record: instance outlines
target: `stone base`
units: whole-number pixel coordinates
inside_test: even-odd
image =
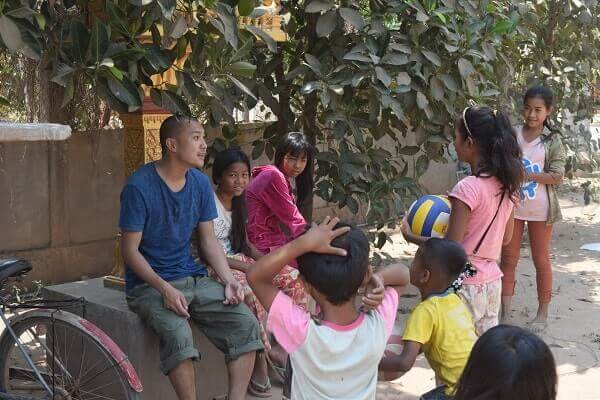
[[[106,332],[120,347],[130,359],[140,378],[144,388],[139,400],[176,399],[176,395],[167,377],[160,372],[159,366],[158,339],[151,330],[144,325],[136,314],[129,310],[124,293],[113,289],[106,288],[103,283],[103,277],[94,279],[51,286],[44,288],[44,296],[50,299],[64,299],[85,297],[87,301],[85,317]],[[205,400],[224,399],[227,393],[228,377],[223,355],[218,349],[211,344],[197,327],[192,324],[192,329],[195,343],[201,354],[201,360],[195,364],[197,400]],[[81,310],[76,308],[70,311],[81,314]]]

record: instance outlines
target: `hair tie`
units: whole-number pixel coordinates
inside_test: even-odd
[[[465,279],[475,276],[477,272],[476,268],[468,261],[467,261],[462,272],[458,276],[452,283],[450,286],[456,294],[461,288]]]
[[[497,110],[496,109],[492,110],[492,112],[495,119],[497,115]]]

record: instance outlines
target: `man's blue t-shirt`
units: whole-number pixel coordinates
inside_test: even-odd
[[[166,281],[170,281],[190,276],[206,275],[206,269],[193,261],[190,249],[191,235],[200,222],[210,221],[218,217],[212,189],[207,176],[195,169],[191,169],[187,172],[185,186],[178,192],[172,192],[159,175],[153,162],[145,165],[132,174],[121,194],[121,208],[119,225],[122,231],[135,232],[143,232],[139,250],[156,273]],[[126,292],[143,282],[126,264],[125,272]]]

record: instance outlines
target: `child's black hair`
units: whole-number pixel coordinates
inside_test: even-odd
[[[297,258],[299,272],[308,283],[325,296],[329,302],[335,305],[340,305],[352,299],[363,282],[369,266],[369,242],[365,234],[359,228],[343,223],[338,223],[334,229],[350,226],[351,230],[333,240],[331,246],[346,249],[347,256],[341,256],[309,252]]]
[[[274,160],[274,165],[281,169],[285,155],[290,154],[293,156],[298,157],[305,153],[307,158],[307,163],[304,170],[296,179],[297,195],[297,199],[296,203],[298,207],[301,207],[305,200],[312,196],[314,183],[313,178],[313,174],[315,150],[314,146],[310,143],[305,135],[299,132],[291,132],[282,138],[276,148]]]
[[[555,362],[549,347],[538,337],[534,334],[516,326],[500,325],[489,330],[478,339],[471,352],[470,356],[457,386],[454,400],[555,400],[557,393],[557,378]]]
[[[515,132],[506,113],[500,111],[496,112],[488,107],[473,106],[468,108],[459,118],[456,126],[465,140],[471,137],[480,150],[480,164],[475,172],[476,176],[489,175],[496,177],[502,183],[502,190],[512,198],[520,189],[524,175],[524,171],[521,160],[522,153],[517,141]]]
[[[527,100],[533,98],[539,98],[543,100],[545,105],[546,109],[550,110],[554,105],[554,95],[552,91],[548,86],[535,86],[530,88],[526,91],[523,99],[523,103],[526,104]],[[543,122],[543,125],[552,133],[557,133],[558,131],[549,124],[547,117]]]
[[[247,211],[245,201],[245,197],[243,194],[240,196],[234,196],[232,200],[232,228],[230,237],[232,249],[235,253],[241,252],[248,255],[249,249],[246,237],[246,233]],[[244,163],[248,168],[248,172],[250,175],[251,167],[249,159],[245,153],[238,148],[233,147],[218,153],[215,158],[212,169],[212,179],[215,185],[217,185],[227,168],[231,165],[237,163]]]
[[[436,268],[435,274],[441,273],[446,275],[448,279],[447,285],[450,286],[465,269],[469,263],[468,257],[463,247],[458,243],[450,239],[436,238],[429,238],[419,249],[418,256],[425,267],[430,268]]]

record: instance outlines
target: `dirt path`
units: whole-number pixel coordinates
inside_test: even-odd
[[[600,204],[594,203],[584,207],[582,192],[578,185],[585,180],[576,180],[564,185],[561,195],[561,204],[565,220],[555,226],[553,238],[553,280],[554,296],[552,301],[548,328],[540,335],[552,349],[558,367],[559,379],[559,400],[600,400],[600,389],[598,385],[600,378],[600,253],[579,249],[584,243],[600,242]],[[523,326],[536,315],[537,303],[535,273],[528,245],[522,247],[522,256],[517,272],[518,280],[513,304],[515,325]],[[422,355],[414,368],[404,376],[390,383],[380,383],[377,399],[411,400],[418,399],[420,394],[434,387],[434,377]],[[385,249],[394,257],[407,259],[408,254],[414,254],[416,246],[406,245],[400,235],[393,235],[394,244]],[[418,298],[404,298],[401,303],[397,324],[403,327],[409,310],[413,308]],[[417,294],[413,287],[408,295]]]

